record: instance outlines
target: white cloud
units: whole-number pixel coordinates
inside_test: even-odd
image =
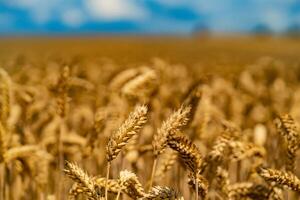
[[[119,20],[130,20],[138,23],[150,32],[155,28],[154,32],[165,32],[169,31],[180,32],[186,30],[190,30],[192,25],[179,24],[173,15],[174,21],[167,21],[166,14],[156,13],[155,8],[148,8],[146,1],[152,1],[162,6],[172,8],[178,8],[182,7],[190,9],[194,12],[199,13],[203,18],[198,20],[203,20],[214,31],[238,31],[249,30],[258,23],[262,23],[268,25],[271,29],[279,32],[283,30],[292,23],[300,23],[300,15],[291,12],[290,9],[293,3],[300,0],[246,0],[244,1],[236,0],[147,0],[0,0],[3,4],[12,8],[17,8],[26,11],[26,18],[28,14],[33,24],[42,25],[52,21],[59,21],[70,27],[78,27],[91,20],[96,20],[100,22],[107,22]],[[0,16],[0,24],[12,24],[16,22],[7,22],[7,20]]]
[[[63,23],[67,25],[67,26],[74,27],[79,27],[84,21],[84,17],[82,11],[76,8],[70,8],[72,9],[68,9],[64,12],[63,13],[61,18]]]
[[[87,0],[86,3],[86,7],[91,16],[95,18],[95,19],[111,21],[114,20],[119,20],[123,19],[128,20],[139,20],[144,18],[147,16],[147,12],[145,8],[137,3],[137,1],[131,0]]]
[[[279,32],[284,30],[290,23],[290,19],[287,15],[284,9],[283,10],[279,9],[275,9],[273,10],[267,10],[263,13],[262,18],[263,22],[270,26],[272,30]]]

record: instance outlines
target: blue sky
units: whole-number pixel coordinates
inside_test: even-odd
[[[300,27],[300,0],[0,0],[0,34],[26,34],[87,33],[118,33],[123,34],[127,33],[150,34],[189,34],[193,32],[197,29],[206,28],[213,32],[248,32],[252,31],[257,27],[262,27],[271,30],[276,33],[284,32],[291,27]]]

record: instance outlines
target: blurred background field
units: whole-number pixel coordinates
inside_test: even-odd
[[[225,71],[231,71],[252,63],[261,57],[272,57],[294,65],[300,62],[300,38],[294,37],[251,36],[209,36],[196,35],[192,36],[102,36],[68,37],[64,36],[58,37],[28,37],[22,38],[17,37],[5,38],[0,39],[0,63],[6,60],[17,58],[21,61],[24,57],[36,56],[41,59],[49,56],[67,59],[82,58],[87,59],[91,58],[104,59],[110,59],[119,64],[127,66],[136,66],[142,63],[149,63],[153,58],[158,57],[163,59],[172,63],[186,64],[190,67],[200,67],[204,70],[214,72],[222,70]]]
[[[300,196],[300,125],[300,0],[43,0],[0,0],[0,200],[85,200],[120,200],[184,200],[244,200],[299,200]]]

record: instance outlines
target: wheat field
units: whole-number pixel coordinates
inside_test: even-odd
[[[0,200],[56,200],[67,199],[80,200],[84,199],[101,200],[228,200],[250,199],[261,200],[300,199],[300,157],[299,153],[300,139],[300,40],[293,38],[197,38],[131,38],[89,38],[24,39],[12,38],[0,41]]]

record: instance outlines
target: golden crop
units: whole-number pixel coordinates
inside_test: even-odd
[[[109,200],[113,199],[162,200],[204,199],[209,200],[262,199],[260,200],[279,199],[296,200],[300,198],[300,176],[299,163],[300,130],[298,124],[300,120],[300,69],[293,48],[284,47],[286,54],[277,50],[266,49],[264,53],[257,53],[249,66],[249,58],[242,54],[228,54],[230,46],[216,47],[216,52],[227,54],[214,61],[212,49],[215,43],[206,42],[201,52],[206,48],[209,61],[204,60],[196,56],[186,62],[180,53],[184,50],[171,50],[154,59],[138,57],[136,63],[132,55],[129,56],[131,65],[125,63],[126,53],[116,50],[121,58],[104,59],[98,51],[99,56],[87,54],[87,50],[83,48],[75,54],[73,48],[68,55],[66,47],[56,54],[52,50],[41,55],[37,51],[27,52],[20,56],[9,51],[5,53],[8,57],[0,56],[1,65],[0,72],[0,199],[6,200],[33,199],[78,199]],[[181,40],[178,45],[195,54],[196,49],[188,49],[189,42]],[[184,64],[179,64],[167,58],[178,55]],[[166,50],[177,46],[172,43],[161,47]],[[209,67],[215,64],[224,62],[223,57],[226,61],[223,67]],[[146,42],[140,46],[142,52],[148,52]],[[274,58],[262,57],[269,50]],[[252,51],[258,44],[254,43],[248,49]],[[232,52],[237,52],[237,46],[232,46]],[[239,57],[235,66],[234,56]],[[241,50],[247,49],[244,45],[240,45]],[[141,44],[136,44],[130,48],[136,48]],[[221,46],[227,42],[220,41]]]

